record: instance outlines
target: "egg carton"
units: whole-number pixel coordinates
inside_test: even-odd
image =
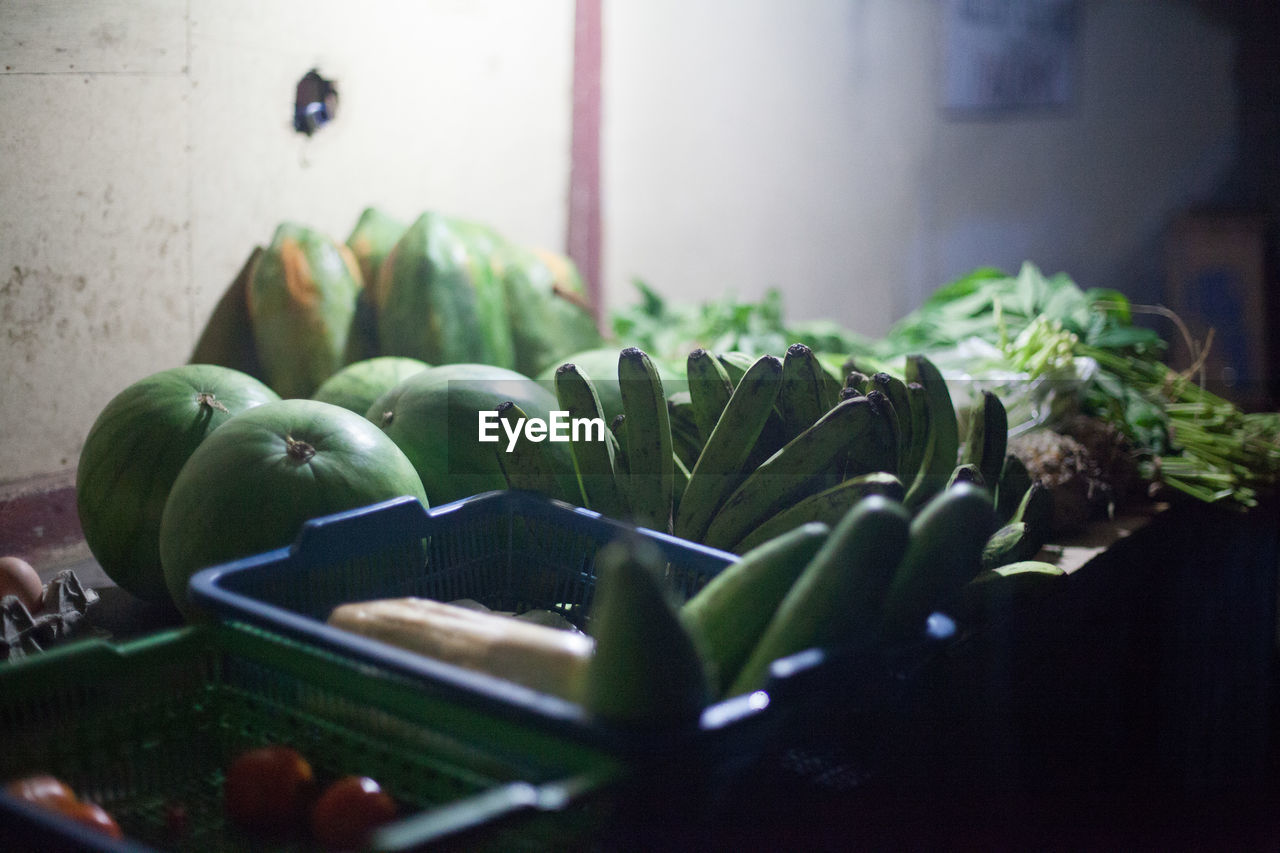
[[[44,607],[35,615],[15,595],[7,595],[0,602],[0,635],[3,639],[0,649],[0,661],[13,661],[44,650],[68,639],[95,636],[104,636],[106,632],[94,627],[89,618],[89,608],[99,601],[99,594],[93,589],[84,587],[72,569],[61,571],[46,584],[43,597]]]

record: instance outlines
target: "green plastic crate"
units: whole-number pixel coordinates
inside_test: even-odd
[[[394,850],[448,842],[495,849],[566,849],[597,830],[605,819],[602,792],[620,775],[620,766],[603,753],[439,697],[426,696],[413,684],[335,656],[244,627],[211,625],[178,629],[118,646],[100,641],[77,643],[0,669],[0,782],[38,772],[59,776],[82,797],[99,803],[118,820],[127,838],[118,844],[0,793],[0,849],[217,850],[309,850],[303,836],[273,845],[226,825],[220,793],[226,766],[245,748],[272,743],[293,746],[311,761],[320,781],[351,773],[372,776],[398,800],[401,817],[375,835],[373,849]],[[186,815],[181,833],[172,830],[175,805]]]

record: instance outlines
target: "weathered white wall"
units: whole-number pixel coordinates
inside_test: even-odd
[[[573,0],[374,0],[360,5],[332,0],[59,0],[8,0],[0,5],[0,324],[0,483],[73,468],[86,431],[108,399],[137,377],[184,362],[213,304],[256,244],[268,242],[278,222],[293,218],[345,239],[364,205],[375,204],[408,220],[429,208],[482,219],[520,240],[556,247],[564,245],[571,103]],[[336,81],[341,101],[338,119],[309,140],[291,130],[294,86],[312,66]]]
[[[650,0],[605,4],[604,222],[605,293],[616,302],[632,299],[631,279],[638,276],[675,299],[713,298],[729,290],[752,299],[772,285],[781,288],[790,317],[828,317],[864,333],[878,334],[940,284],[980,264],[1015,270],[1025,258],[1091,285],[1149,289],[1158,272],[1160,234],[1174,213],[1210,193],[1232,156],[1234,109],[1231,37],[1184,0],[1082,0],[1074,103],[1064,110],[958,120],[940,108],[942,5],[936,0]]]

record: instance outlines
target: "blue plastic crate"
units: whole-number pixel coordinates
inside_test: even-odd
[[[590,604],[595,584],[594,559],[601,547],[622,536],[639,536],[653,542],[669,560],[667,577],[677,598],[688,598],[736,556],[621,522],[532,493],[504,491],[487,493],[428,510],[413,498],[397,499],[307,522],[292,546],[198,572],[189,585],[190,600],[221,618],[256,625],[417,680],[427,691],[470,702],[487,713],[504,714],[629,755],[679,755],[682,762],[700,761],[720,767],[749,760],[781,720],[775,694],[763,691],[722,701],[707,708],[694,728],[642,733],[618,729],[590,717],[581,705],[501,679],[465,669],[325,624],[333,607],[346,602],[388,597],[417,596],[447,601],[469,597],[495,610],[551,609],[577,619]]]

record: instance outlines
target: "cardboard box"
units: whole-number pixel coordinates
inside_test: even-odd
[[[1267,262],[1268,220],[1259,214],[1187,214],[1172,227],[1167,244],[1167,272],[1166,303],[1185,323],[1197,349],[1210,343],[1203,361],[1206,388],[1248,409],[1270,408],[1271,389],[1276,378],[1272,358],[1270,273]],[[1196,355],[1178,333],[1166,335],[1170,340],[1169,364],[1179,370],[1195,365]]]

